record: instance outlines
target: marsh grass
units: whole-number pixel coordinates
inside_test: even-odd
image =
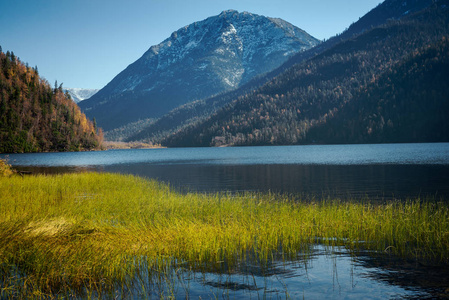
[[[449,261],[449,207],[448,203],[417,200],[384,204],[362,203],[333,200],[308,203],[270,194],[214,195],[190,194],[184,195],[172,192],[167,185],[133,176],[92,173],[79,174],[0,177],[0,282],[2,287],[0,298],[31,297],[38,298],[52,296],[70,297],[73,293],[87,297],[115,297],[118,290],[122,295],[137,290],[145,294],[157,292],[159,298],[173,297],[176,283],[181,282],[179,272],[212,272],[222,274],[232,274],[246,261],[263,271],[269,269],[270,262],[280,258],[284,260],[295,259],[299,252],[307,254],[308,247],[315,242],[330,246],[340,245],[355,251],[368,250],[423,260]]]

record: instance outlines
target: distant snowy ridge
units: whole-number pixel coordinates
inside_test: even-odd
[[[92,89],[74,88],[65,88],[64,90],[68,92],[72,98],[76,103],[80,102],[91,97],[99,91],[99,89]]]

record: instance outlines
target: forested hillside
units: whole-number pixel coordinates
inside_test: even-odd
[[[351,25],[343,32],[306,51],[302,51],[295,55],[280,67],[270,72],[257,77],[241,87],[231,92],[223,93],[208,99],[205,99],[179,107],[157,120],[153,120],[147,127],[139,130],[136,125],[133,130],[141,132],[127,137],[128,141],[142,140],[159,143],[168,136],[178,131],[182,131],[185,127],[194,125],[205,121],[214,113],[230,102],[242,96],[252,92],[259,87],[270,80],[296,64],[301,63],[309,59],[330,49],[336,45],[378,26],[382,25],[392,19],[398,20],[418,11],[422,10],[432,4],[433,0],[386,0]]]
[[[431,7],[414,14],[410,14],[399,20],[393,20],[346,41],[337,44],[332,48],[300,64],[295,65],[257,90],[231,102],[205,121],[188,127],[165,139],[162,144],[170,146],[260,145],[309,143],[318,140],[323,143],[333,142],[337,140],[318,137],[318,131],[315,131],[314,140],[308,137],[309,131],[328,122],[335,117],[353,101],[357,101],[363,108],[365,99],[372,97],[368,90],[375,88],[370,86],[388,74],[394,74],[406,66],[405,61],[419,59],[418,54],[424,55],[430,45],[435,45],[444,39],[449,33],[449,1],[437,1]],[[433,114],[423,114],[420,106],[407,102],[409,98],[398,99],[401,103],[393,113],[399,115],[414,115],[414,123],[423,125],[411,135],[414,139],[409,139],[402,136],[379,136],[375,139],[348,138],[343,141],[351,143],[369,141],[383,142],[406,141],[427,141],[429,132],[433,131],[434,127],[429,125]],[[443,85],[448,85],[448,78],[438,77],[439,82],[432,81],[432,85],[421,81],[421,89],[438,96],[433,102],[448,102]],[[407,96],[405,93],[400,94],[400,89],[406,89],[412,85],[412,76],[400,78],[389,76],[396,81],[391,84],[402,86],[392,91],[391,98]],[[407,131],[410,122],[394,122],[395,117],[390,115],[391,123],[384,117],[384,122],[395,129],[396,135]],[[364,108],[365,121],[379,110],[374,104]],[[348,111],[345,115],[346,119],[358,118],[359,111],[353,110],[354,116]],[[425,73],[426,65],[417,65],[416,74]],[[436,141],[448,136],[443,132],[439,132]],[[438,63],[433,68],[441,68],[442,64]],[[337,133],[328,133],[328,137],[337,135]],[[423,98],[416,97],[416,101]]]
[[[93,122],[89,121],[76,104],[71,100],[69,95],[63,92],[62,85],[51,87],[47,81],[39,77],[37,66],[31,69],[27,64],[22,63],[12,52],[3,53],[0,47],[0,152],[5,153],[52,151],[75,151],[93,149],[99,147],[102,141],[102,132],[98,130]]]
[[[327,122],[314,127],[308,132],[307,141],[321,143],[367,143],[390,142],[449,142],[449,40],[444,36],[441,41],[425,47],[414,53],[407,59],[392,70],[385,73],[354,96],[352,100],[345,105]]]

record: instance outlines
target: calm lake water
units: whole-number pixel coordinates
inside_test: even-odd
[[[226,272],[222,274],[185,272],[180,276],[173,274],[173,285],[178,287],[174,294],[177,299],[302,299],[431,299],[447,299],[449,295],[446,291],[448,270],[443,267],[425,266],[414,263],[386,257],[378,257],[361,253],[354,255],[342,247],[327,248],[321,245],[313,245],[306,255],[299,253],[296,260],[273,260],[261,268],[256,265],[243,265],[238,269],[231,273]],[[152,296],[156,299],[160,295],[157,288],[153,290]],[[187,291],[182,287],[188,287]]]
[[[22,154],[0,155],[1,159],[7,157],[10,164],[21,170],[37,173],[56,173],[84,171],[88,170],[132,174],[162,180],[181,192],[231,192],[252,191],[284,193],[306,198],[335,197],[361,199],[365,198],[388,201],[394,198],[401,199],[431,196],[449,201],[449,143],[431,144],[338,145],[318,146],[304,146],[158,149],[118,150],[95,152]],[[269,268],[263,271],[257,266],[244,264],[233,274],[198,273],[186,271],[180,276],[174,273],[175,296],[182,299],[188,296],[195,298],[265,298],[270,299],[287,298],[287,294],[293,299],[396,299],[449,298],[449,266],[421,263],[394,258],[384,254],[374,255],[367,253],[351,254],[343,248],[325,248],[320,245],[311,245],[312,249],[306,259],[299,254],[296,260],[273,259]],[[131,297],[137,299],[143,296],[137,290]],[[158,290],[152,290],[152,298],[159,298]]]
[[[115,150],[94,152],[16,154],[8,155],[9,163],[20,169],[34,172],[53,173],[91,170],[132,174],[160,180],[170,184],[174,188],[183,192],[222,192],[255,191],[293,194],[304,197],[327,197],[384,199],[433,196],[449,198],[449,143],[438,143],[436,144],[391,144],[357,145],[281,146],[259,147],[151,149],[125,150]]]

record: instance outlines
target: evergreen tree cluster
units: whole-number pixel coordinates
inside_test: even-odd
[[[261,87],[234,100],[209,117],[185,127],[162,140],[162,144],[168,146],[270,145],[311,143],[407,142],[448,141],[448,129],[443,117],[449,113],[447,89],[449,78],[446,74],[444,51],[449,33],[449,1],[437,1],[427,9],[398,20],[393,20],[340,43],[302,63],[293,66]]]
[[[98,148],[102,141],[102,134],[101,129],[97,129],[93,122],[89,121],[76,104],[71,100],[69,95],[63,92],[62,85],[55,84],[54,88],[45,80],[39,76],[37,67],[31,68],[26,64],[22,63],[13,53],[8,51],[4,54],[0,49],[0,153],[40,152],[45,151],[77,151]]]
[[[385,73],[357,94],[339,111],[335,117],[322,124],[311,129],[308,133],[308,141],[320,143],[353,143],[408,142],[449,142],[449,38],[443,37],[441,41],[413,53],[399,65]]]

